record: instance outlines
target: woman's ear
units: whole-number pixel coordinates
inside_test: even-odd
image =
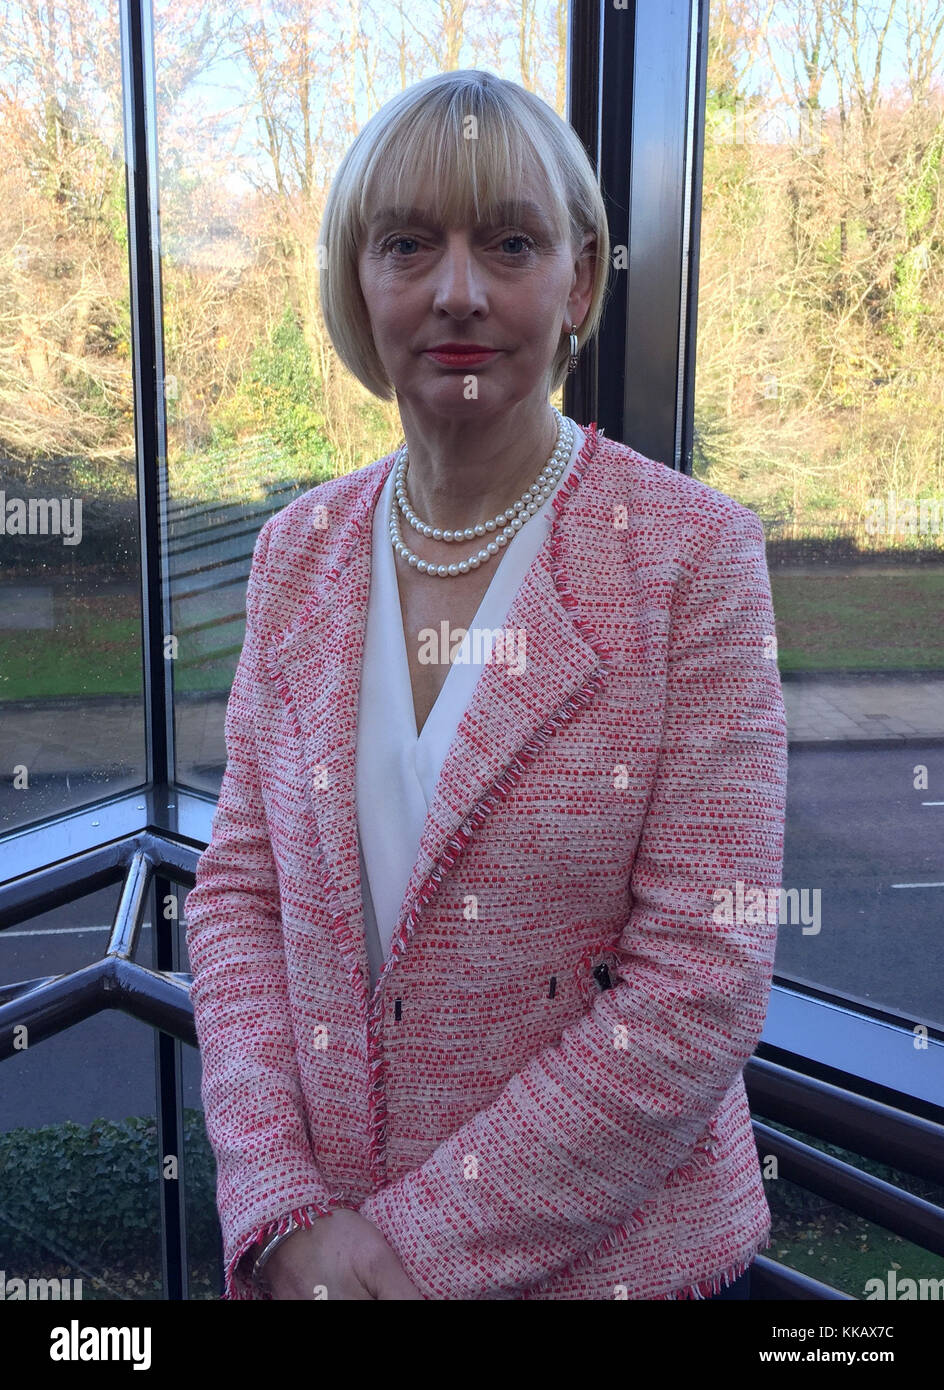
[[[596,259],[597,239],[591,232],[585,235],[574,263],[574,278],[567,304],[569,319],[562,330],[569,334],[571,322],[577,326],[578,331],[586,317],[592,297]]]

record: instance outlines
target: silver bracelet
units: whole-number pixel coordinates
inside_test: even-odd
[[[276,1248],[280,1244],[296,1231],[305,1228],[301,1222],[297,1221],[293,1214],[290,1218],[290,1224],[287,1230],[271,1237],[257,1257],[253,1265],[251,1276],[253,1282],[257,1281],[257,1276]]]

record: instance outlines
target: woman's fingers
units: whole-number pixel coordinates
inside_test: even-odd
[[[370,1291],[374,1298],[380,1300],[411,1300],[424,1299],[422,1295],[409,1278],[396,1252],[388,1243],[379,1228],[366,1218],[358,1217],[362,1224],[357,1233],[363,1238],[355,1247],[356,1255],[352,1265],[352,1271]]]
[[[423,1295],[410,1280],[398,1256],[374,1224],[353,1211],[341,1210],[315,1222],[311,1229],[296,1233],[274,1251],[270,1261],[270,1278],[273,1294],[277,1299],[298,1300],[326,1298],[331,1301],[398,1300],[423,1300]]]
[[[414,1285],[405,1272],[398,1258],[394,1254],[392,1259],[381,1264],[372,1283],[374,1297],[379,1300],[423,1300],[423,1295]]]

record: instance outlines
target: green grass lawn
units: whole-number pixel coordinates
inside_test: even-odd
[[[788,570],[771,570],[771,583],[778,634],[778,660],[781,671],[860,670],[900,671],[944,668],[944,564],[925,567],[907,567],[896,573],[872,573],[865,567],[854,573],[791,574]]]
[[[122,604],[127,615],[115,615],[118,600],[109,601],[106,608],[100,599],[76,599],[70,605],[70,622],[55,629],[7,633],[0,637],[0,699],[14,699],[111,694],[142,695],[141,624],[133,598]]]
[[[771,1246],[763,1252],[765,1256],[860,1299],[866,1299],[866,1282],[874,1277],[886,1282],[889,1270],[895,1269],[899,1279],[944,1279],[944,1261],[934,1254],[874,1225],[865,1219],[824,1202],[821,1210],[799,1215],[777,1211],[775,1200],[770,1200],[773,1219]],[[766,1184],[769,1201],[773,1184]],[[811,1194],[803,1194],[815,1202]]]
[[[70,597],[68,603],[57,602],[57,628],[0,634],[0,700],[14,700],[107,695],[141,697],[143,690],[140,609],[135,595]],[[239,649],[225,643],[217,659],[189,662],[185,657],[176,663],[176,688],[180,693],[227,692],[231,686]]]
[[[865,568],[854,574],[794,574],[776,569],[770,574],[778,631],[778,661],[781,672],[944,669],[944,566],[909,567],[895,573],[874,573]],[[120,594],[57,598],[55,629],[0,634],[0,700],[117,695],[140,697],[142,692],[140,620],[136,595]],[[229,692],[239,650],[231,642],[232,624],[213,659],[186,656],[186,634],[182,635],[183,654],[174,667],[178,693]]]
[[[782,1178],[767,1178],[764,1185],[772,1216],[772,1243],[764,1255],[859,1299],[866,1299],[866,1281],[877,1277],[885,1286],[891,1269],[899,1279],[944,1279],[944,1261],[940,1256]],[[944,1200],[944,1187],[864,1157],[770,1119],[770,1126],[937,1206]]]

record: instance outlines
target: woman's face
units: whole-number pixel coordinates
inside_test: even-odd
[[[423,413],[455,418],[479,416],[529,398],[547,400],[550,368],[563,333],[584,321],[592,294],[594,238],[587,237],[579,260],[568,235],[562,241],[553,224],[551,211],[530,184],[525,185],[517,213],[507,204],[498,219],[481,226],[445,227],[425,208],[400,211],[378,208],[369,222],[359,257],[359,276],[377,350],[399,399]],[[489,355],[436,357],[431,351],[443,345],[487,348]]]

